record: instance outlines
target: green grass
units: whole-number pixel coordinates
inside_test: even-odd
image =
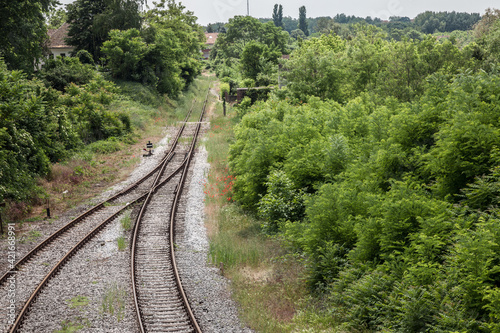
[[[125,304],[127,296],[126,289],[122,287],[118,287],[115,283],[109,288],[107,289],[104,295],[102,300],[101,309],[103,313],[108,313],[113,316],[116,315],[117,319],[119,320],[123,319],[125,310]]]
[[[132,226],[131,218],[130,214],[132,213],[129,211],[125,213],[125,214],[120,221],[121,225],[123,229],[123,230],[128,231],[130,230]]]
[[[88,305],[89,304],[89,300],[88,297],[78,295],[67,301],[69,303],[69,307],[72,308],[80,308]]]
[[[20,238],[19,243],[23,244],[24,243],[29,242],[33,242],[35,241],[43,235],[38,231],[36,230],[31,230],[24,236]]]
[[[90,323],[88,319],[84,318],[77,318],[73,320],[75,321],[69,320],[64,320],[61,324],[61,329],[59,330],[54,331],[54,333],[72,333],[77,332],[77,331],[86,327],[90,327]]]
[[[220,213],[219,218],[218,232],[212,238],[209,247],[209,255],[211,262],[218,265],[223,262],[224,268],[232,268],[241,265],[246,266],[246,265],[255,267],[260,263],[265,260],[267,254],[265,249],[261,245],[264,240],[262,235],[259,231],[259,222],[249,216],[242,214],[235,205],[228,205],[223,207]],[[237,246],[235,246],[235,239],[239,240]],[[234,221],[238,221],[237,225]]]
[[[92,152],[92,153],[107,154],[112,153],[118,151],[122,149],[123,145],[120,141],[115,138],[112,139],[96,141],[86,146],[86,149]]]
[[[284,332],[342,332],[335,321],[336,316],[324,310],[324,301],[309,296],[306,280],[306,267],[301,257],[290,254],[282,245],[280,239],[267,236],[261,232],[261,221],[254,216],[242,210],[232,199],[232,188],[227,182],[233,179],[228,166],[228,157],[229,147],[234,138],[233,129],[238,120],[235,110],[229,107],[227,117],[222,117],[222,105],[218,103],[214,115],[210,120],[211,126],[205,146],[209,154],[208,159],[211,166],[205,189],[206,197],[205,201],[207,217],[206,224],[209,235],[209,259],[215,266],[223,268],[222,273],[232,280],[232,294],[239,304],[240,316],[246,324],[257,332],[279,333]]]
[[[124,236],[121,236],[117,238],[117,240],[118,250],[121,251],[125,250],[126,246],[126,241]]]
[[[158,94],[153,87],[146,86],[137,82],[126,81],[120,80],[114,80],[114,83],[119,87],[122,94],[126,96],[131,100],[150,106],[154,107],[158,107],[163,102],[163,98],[160,96]]]

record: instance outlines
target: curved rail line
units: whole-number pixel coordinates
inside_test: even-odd
[[[110,203],[123,196],[128,194],[148,179],[160,169],[161,169],[154,182],[157,182],[166,166],[171,160],[175,154],[174,150],[178,143],[180,137],[185,129],[185,125],[192,113],[193,107],[191,107],[175,137],[171,146],[157,166],[147,174],[123,190],[102,202],[92,207],[56,231],[35,247],[15,263],[14,268],[4,273],[0,279],[0,285],[4,283],[11,274],[18,270],[20,266],[26,262],[31,258],[56,239],[73,227],[79,222],[103,208],[106,204]],[[193,106],[196,101],[194,99]]]
[[[209,93],[207,92],[200,117],[196,127],[188,154],[182,166],[182,173],[181,178],[174,192],[175,196],[170,210],[169,239],[169,254],[166,259],[170,258],[170,262],[175,280],[175,284],[177,288],[178,295],[171,296],[175,298],[179,297],[189,320],[189,324],[194,332],[198,333],[202,332],[191,308],[188,300],[183,288],[175,258],[174,239],[175,220],[176,212],[182,193],[182,189],[188,173],[189,167],[196,145],[197,140],[201,127],[201,123],[204,116]],[[144,201],[135,223],[131,247],[131,275],[133,292],[135,309],[137,315],[139,328],[141,333],[146,333],[146,328],[144,322],[144,315],[140,304],[138,292],[137,262],[136,258],[138,251],[138,239],[142,220],[144,216],[147,207],[153,195],[159,187],[155,187],[148,193],[148,197]]]
[[[186,159],[170,174],[160,182],[164,170],[175,154],[174,150],[176,147],[194,107],[194,101],[193,106],[186,116],[172,143],[171,147],[156,167],[146,175],[122,191],[101,203],[91,208],[58,230],[33,249],[16,263],[14,269],[5,273],[0,280],[0,284],[7,279],[8,276],[18,270],[21,265],[25,263],[49,244],[82,220],[96,212],[105,206],[105,204],[111,202],[124,195],[129,193],[159,170],[154,180],[150,190],[131,201],[129,205],[124,206],[92,230],[71,249],[51,270],[37,287],[26,302],[9,331],[11,333],[17,332],[22,325],[22,323],[30,308],[50,279],[55,276],[58,272],[71,257],[101,230],[123,212],[134,204],[147,198],[148,194],[167,183],[176,175],[183,170],[183,167],[186,163]]]

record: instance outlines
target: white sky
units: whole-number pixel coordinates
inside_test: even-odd
[[[334,16],[339,13],[364,17],[369,16],[385,19],[391,16],[406,16],[413,18],[418,14],[425,11],[442,11],[473,12],[483,14],[488,7],[500,8],[500,3],[492,0],[378,0],[339,0],[335,1],[315,0],[276,0],[272,1],[266,0],[249,0],[250,15],[257,18],[266,17],[270,18],[275,3],[282,4],[284,16],[298,17],[299,6],[306,5],[307,17]],[[184,0],[180,2],[189,10],[193,11],[198,18],[198,23],[202,25],[218,22],[226,22],[230,18],[236,15],[246,15],[247,5],[247,0]],[[59,0],[64,4],[73,2],[71,0]],[[148,4],[152,4],[154,0],[147,0]]]

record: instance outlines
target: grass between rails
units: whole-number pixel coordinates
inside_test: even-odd
[[[240,306],[240,316],[247,325],[258,332],[341,332],[334,329],[333,315],[322,310],[320,301],[309,296],[305,280],[305,265],[298,257],[288,253],[281,245],[280,240],[265,236],[261,231],[260,221],[242,210],[232,199],[232,185],[234,178],[228,167],[229,146],[233,140],[233,127],[237,124],[236,112],[230,108],[227,117],[223,117],[221,104],[217,103],[216,107],[209,110],[211,127],[205,143],[208,153],[208,160],[211,166],[207,181],[204,185],[206,197],[205,201],[206,223],[210,241],[209,258],[214,265],[221,267],[224,275],[232,280],[233,296]]]

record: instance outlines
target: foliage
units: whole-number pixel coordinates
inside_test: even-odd
[[[308,258],[309,284],[315,291],[328,293],[332,308],[342,309],[344,324],[352,329],[390,330],[414,332],[427,331],[496,331],[497,325],[499,236],[498,227],[498,129],[498,75],[494,73],[463,71],[456,75],[444,74],[442,70],[430,75],[410,104],[375,91],[365,92],[341,105],[327,99],[321,100],[304,93],[307,103],[273,97],[248,109],[235,131],[236,139],[230,150],[230,167],[236,177],[234,198],[244,207],[252,209],[264,218],[264,231],[278,231],[294,249]],[[451,43],[446,48],[425,40],[412,46],[414,52],[427,55],[419,66],[441,67],[440,61],[448,62],[445,68],[455,65],[458,57],[433,59],[435,52],[452,52]],[[344,52],[333,36],[305,42],[303,48],[315,45],[317,52]],[[309,195],[302,205],[300,200],[302,190]],[[390,42],[396,47],[410,47],[402,42]]]
[[[259,216],[266,221],[265,228],[268,232],[275,232],[278,228],[277,221],[297,221],[301,220],[304,213],[304,193],[300,190],[296,190],[296,187],[282,170],[277,170],[270,173],[268,177],[268,181],[264,184],[267,186],[267,193],[259,200],[258,210]]]
[[[76,51],[83,50],[89,51],[95,61],[99,61],[102,55],[100,49],[103,44],[108,38],[108,34],[111,30],[116,29],[124,30],[141,27],[141,20],[139,12],[139,7],[143,2],[143,0],[101,0],[95,1],[77,0],[74,2],[66,5],[68,22],[70,25],[67,42],[71,45],[75,47]]]
[[[110,31],[109,40],[104,42],[101,50],[107,59],[106,66],[110,69],[113,76],[124,80],[130,80],[134,78],[137,80],[141,80],[141,71],[140,64],[147,52],[148,46],[140,36],[139,30],[135,29],[124,30],[126,31],[114,30]]]
[[[424,33],[431,34],[435,32],[451,32],[457,30],[467,31],[472,29],[473,27],[481,18],[480,13],[463,13],[452,11],[454,12],[435,12],[427,11],[416,16],[414,20],[414,25]]]
[[[52,60],[39,74],[46,84],[37,79],[29,80],[21,71],[9,71],[4,63],[0,62],[0,147],[0,196],[1,200],[25,201],[42,195],[36,185],[35,178],[48,176],[51,170],[50,164],[66,159],[82,145],[111,137],[119,137],[132,132],[130,117],[124,113],[108,111],[109,104],[116,98],[117,88],[91,69],[90,65],[82,65],[75,57]],[[65,91],[64,94],[52,88],[51,85]],[[95,149],[100,149],[106,144],[101,144]],[[58,77],[57,73],[65,72],[65,74]]]
[[[305,6],[301,6],[299,9],[299,18],[298,29],[302,30],[307,37],[309,34],[308,25],[306,19],[306,8]]]
[[[488,8],[485,13],[482,17],[480,21],[474,26],[474,31],[475,37],[479,39],[486,36],[498,21],[500,18],[500,10],[496,9]]]
[[[181,91],[194,80],[195,76],[199,74],[201,69],[199,52],[204,36],[191,11],[184,11],[185,7],[172,1],[162,1],[146,14],[145,19],[148,27],[143,30],[131,29],[123,31],[111,30],[108,41],[104,42],[102,52],[106,58],[108,67],[115,78],[137,81],[153,86],[161,93],[165,93],[173,97],[178,96]]]
[[[256,19],[248,16],[237,16],[229,20],[226,26],[227,32],[220,34],[210,55],[211,60],[217,75],[220,79],[228,78],[237,82],[244,79],[253,79],[259,87],[277,83],[278,59],[281,55],[287,53],[287,49],[288,33],[277,27],[271,21],[264,24]]]
[[[272,64],[276,65],[280,54],[277,50],[271,50],[267,45],[259,43],[255,41],[252,41],[245,45],[241,55],[240,63],[242,70],[243,77],[255,81],[257,86],[263,85],[267,85],[262,78],[262,73],[268,73],[268,65]]]
[[[78,86],[74,84],[70,84],[66,90],[66,94],[62,96],[62,103],[71,108],[71,119],[75,124],[75,129],[84,143],[89,143],[111,137],[118,137],[131,131],[130,120],[126,113],[118,114],[109,112],[106,108],[116,97],[117,89],[115,85],[110,82],[105,81],[101,76],[82,86]]]
[[[225,99],[225,94],[230,92],[230,87],[228,83],[221,83],[220,86],[220,92],[221,98]]]
[[[256,41],[267,46],[272,49],[276,49],[282,53],[286,52],[286,45],[287,39],[282,30],[276,27],[271,23],[262,24],[256,19],[249,16],[237,16],[229,20],[230,21],[226,26],[227,33],[219,35],[215,47],[216,51],[215,54],[227,58],[239,58],[241,52],[246,44],[251,41]]]
[[[323,16],[304,19],[311,36],[317,36],[318,33],[323,34],[333,32],[344,38],[348,38],[353,30],[353,26],[360,24],[365,25],[372,25],[383,29],[391,37],[397,40],[411,32],[419,34],[421,33],[430,34],[437,32],[442,33],[451,32],[456,30],[463,31],[467,31],[473,29],[474,25],[482,18],[479,13],[453,12],[437,12],[427,11],[417,15],[412,21],[409,17],[392,16],[385,20],[378,17],[359,17],[342,13],[337,14],[333,17],[327,16]],[[282,17],[283,29],[289,33],[298,28],[300,18]],[[263,24],[270,21],[274,23],[274,19],[268,19],[263,18],[259,19]],[[487,10],[486,15],[494,10]]]
[[[498,63],[498,58],[500,54],[500,10],[493,10],[489,9],[484,16],[480,22],[475,26],[474,34],[478,40],[478,44],[483,47],[483,56],[490,64],[494,64]]]
[[[54,0],[20,0],[18,1],[3,1],[0,5],[0,53],[9,69],[23,70],[27,73],[33,73],[35,66],[39,64],[43,54],[43,46],[47,39],[47,28],[45,22],[44,14],[48,14],[58,3]]]
[[[273,18],[273,22],[276,27],[280,27],[282,28],[284,27],[283,20],[283,9],[282,5],[275,4],[273,11],[272,18]]]
[[[67,16],[66,12],[63,7],[57,8],[52,7],[46,15],[46,19],[48,23],[48,29],[57,29],[61,27],[67,20]]]
[[[294,98],[301,100],[306,100],[308,96],[315,96],[323,98],[327,98],[339,101],[343,101],[342,90],[342,74],[340,66],[332,66],[332,63],[340,61],[340,57],[345,48],[346,43],[338,37],[331,35],[330,36],[323,35],[319,39],[315,38],[305,41],[300,48],[293,53],[289,61],[286,65],[288,71],[283,74],[288,82],[288,88]]]
[[[30,81],[26,79],[26,75],[18,71],[8,71],[5,64],[0,62],[0,161],[0,198],[5,199],[22,200],[27,198],[31,191],[35,192],[35,184],[33,180],[36,175],[47,175],[50,169],[49,163],[65,157],[66,149],[75,147],[79,142],[66,111],[56,105],[57,96],[56,92],[50,89],[46,89],[40,81]]]
[[[49,59],[36,74],[39,79],[43,81],[46,85],[63,92],[67,86],[71,83],[78,85],[87,84],[92,79],[96,77],[95,69],[90,65],[81,63],[78,58],[70,57],[59,57],[55,59]]]
[[[441,71],[452,74],[458,73],[460,69],[476,67],[476,60],[471,52],[471,48],[460,50],[451,41],[437,42],[433,37],[427,37],[421,40],[412,40],[404,38],[400,41],[386,41],[382,30],[371,26],[361,25],[356,28],[356,36],[350,40],[345,40],[337,36],[325,35],[302,42],[300,47],[292,53],[289,61],[285,62],[286,71],[282,74],[286,80],[290,97],[305,101],[309,95],[332,99],[342,103],[359,95],[364,92],[372,90],[385,97],[395,97],[403,101],[409,101],[423,94],[426,83],[425,78],[432,74]]]
[[[262,232],[275,234],[305,259],[309,286],[316,295],[326,295],[333,317],[343,322],[341,328],[349,331],[448,332],[494,332],[498,330],[499,275],[498,246],[499,112],[498,56],[500,52],[500,26],[493,9],[475,26],[481,37],[474,40],[470,29],[480,19],[478,14],[425,12],[413,22],[407,17],[391,17],[388,22],[339,15],[315,20],[310,30],[323,32],[308,39],[299,28],[290,37],[291,49],[290,60],[279,60],[284,70],[279,72],[285,87],[271,93],[266,101],[243,100],[237,111],[242,120],[235,129],[235,139],[230,149],[229,164],[235,179],[233,200],[263,220]],[[265,56],[269,47],[255,35],[241,33],[245,41],[224,45],[212,54],[217,74],[229,83],[239,82],[247,86],[258,85],[264,69],[275,61]],[[437,37],[421,34],[434,31],[441,32]],[[241,19],[248,27],[255,23],[250,19]],[[286,29],[289,20],[282,18]]]

